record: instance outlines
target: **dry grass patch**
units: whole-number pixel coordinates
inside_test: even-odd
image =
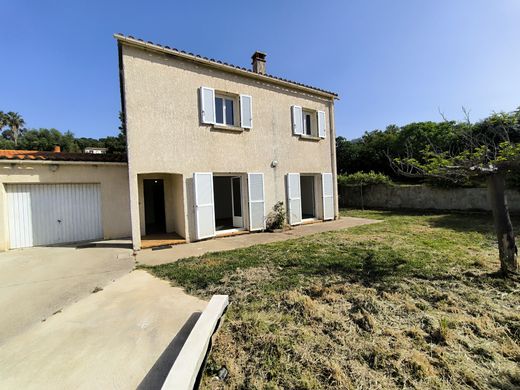
[[[216,334],[201,388],[220,389],[466,389],[516,389],[520,387],[520,284],[518,280],[501,280],[491,273],[498,268],[490,216],[479,214],[394,214],[386,212],[348,212],[352,215],[386,219],[384,223],[317,235],[290,241],[213,254],[152,268],[152,272],[187,288],[190,292],[206,297],[216,293],[230,294],[231,303],[220,331]],[[223,366],[229,371],[225,380],[218,379],[217,374]]]

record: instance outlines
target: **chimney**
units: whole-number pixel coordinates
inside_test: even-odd
[[[59,145],[55,145],[54,148],[53,152],[58,153],[62,152],[61,151],[61,147]]]
[[[253,54],[252,58],[252,62],[253,72],[261,74],[266,74],[266,53],[265,53],[257,51]]]

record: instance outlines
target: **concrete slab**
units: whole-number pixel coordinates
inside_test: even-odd
[[[194,326],[177,358],[165,380],[161,390],[192,390],[196,383],[197,378],[209,347],[211,339],[219,323],[224,312],[229,304],[229,297],[226,295],[214,295],[209,302]]]
[[[116,279],[128,273],[133,269],[135,264],[131,250],[125,249],[92,248],[82,249],[77,249],[73,247],[38,247],[0,253],[0,347],[7,339],[23,332],[30,327],[41,323],[57,312],[91,293],[95,288],[102,288]]]
[[[276,233],[255,233],[214,239],[178,245],[173,247],[159,250],[142,250],[137,253],[136,258],[138,263],[146,265],[158,265],[173,262],[183,258],[194,256],[199,256],[209,252],[223,251],[247,247],[254,245],[282,241],[296,238],[318,233],[344,229],[368,224],[377,223],[383,221],[377,220],[349,217],[343,217],[343,218],[333,221],[315,223],[298,226],[293,229],[287,231]]]
[[[20,388],[29,389],[54,388],[73,389],[112,388],[122,389],[139,388],[156,388],[165,377],[173,362],[165,360],[174,358],[184,340],[175,337],[181,332],[186,338],[190,327],[196,321],[194,314],[204,309],[207,303],[184,293],[182,289],[171,287],[168,282],[155,278],[146,272],[137,270],[120,278],[96,294],[92,294],[50,318],[45,322],[9,339],[0,349],[0,388]]]

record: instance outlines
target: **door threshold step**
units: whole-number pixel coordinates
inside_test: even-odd
[[[303,219],[301,223],[301,225],[305,225],[317,223],[323,222],[322,220],[313,218],[311,219]]]
[[[237,230],[235,231],[227,231],[229,232],[224,231],[221,233],[216,233],[215,239],[216,238],[218,238],[227,237],[239,235],[248,234],[251,232],[247,230]]]

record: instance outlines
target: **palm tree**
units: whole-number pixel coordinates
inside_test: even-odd
[[[4,112],[2,111],[0,111],[0,131],[2,130],[4,126],[6,126],[7,122],[6,124],[6,117]]]
[[[9,128],[11,135],[16,147],[17,145],[18,139],[20,135],[23,130],[25,123],[24,119],[22,118],[20,114],[13,112],[9,112],[4,116],[6,124]]]

